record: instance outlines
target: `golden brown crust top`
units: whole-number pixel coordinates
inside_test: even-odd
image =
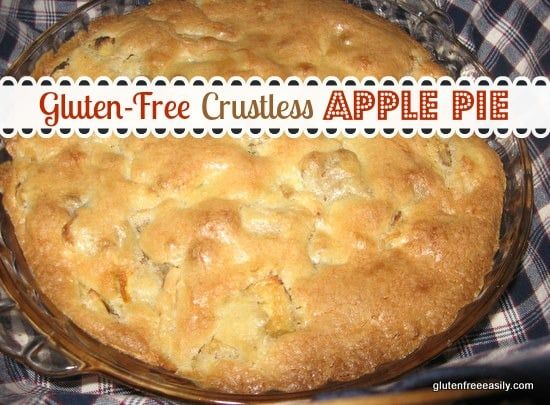
[[[446,328],[461,307],[474,298],[492,261],[500,217],[503,182],[500,160],[479,140],[370,139],[339,140],[302,138],[294,140],[285,137],[277,140],[193,139],[53,139],[13,140],[8,147],[14,159],[3,179],[4,203],[14,223],[21,246],[44,292],[78,323],[103,340],[148,361],[170,367],[206,385],[237,391],[259,391],[271,388],[291,390],[317,386],[329,379],[347,379],[371,370],[377,364],[406,355],[427,337]]]
[[[271,389],[300,390],[318,386],[329,380],[349,380],[411,352],[427,337],[446,329],[461,308],[475,297],[492,262],[500,219],[504,181],[500,159],[480,139],[327,139],[196,139],[36,138],[10,140],[8,150],[13,159],[0,173],[3,201],[14,224],[23,251],[44,293],[77,323],[104,342],[147,361],[172,369],[206,386],[237,392],[258,392]],[[35,74],[100,75],[282,75],[420,75],[441,73],[421,47],[392,25],[338,1],[212,1],[190,2],[165,0],[126,16],[100,20],[63,46],[58,55],[49,54],[40,61]]]
[[[49,53],[37,66],[35,75],[102,76],[115,77],[121,75],[133,77],[141,75],[152,77],[159,75],[171,77],[178,75],[190,77],[197,75],[229,77],[233,75],[247,76],[258,75],[263,77],[296,75],[303,77],[314,75],[344,77],[349,75],[382,77],[387,75],[400,76],[443,75],[443,69],[432,61],[425,49],[397,27],[372,14],[338,0],[207,0],[195,1],[165,0],[139,9],[124,17],[108,17],[92,23],[87,32],[82,32],[62,46],[56,54]]]

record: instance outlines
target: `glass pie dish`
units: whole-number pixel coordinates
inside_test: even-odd
[[[365,387],[387,382],[418,366],[440,353],[453,342],[462,336],[488,313],[515,273],[529,233],[532,205],[532,185],[530,164],[525,144],[522,140],[512,137],[502,139],[494,137],[488,140],[489,145],[499,153],[504,166],[507,182],[499,248],[495,256],[493,268],[486,276],[484,287],[476,300],[461,310],[453,324],[445,331],[426,340],[423,345],[405,358],[382,365],[373,372],[354,381],[330,383],[316,390],[290,393],[273,392],[259,395],[234,395],[202,389],[191,382],[168,371],[150,366],[98,341],[79,328],[41,294],[21,252],[11,223],[3,208],[0,207],[1,234],[0,243],[0,279],[5,290],[0,292],[0,350],[18,359],[34,370],[47,375],[68,376],[85,373],[101,373],[137,388],[181,399],[238,403],[251,400],[285,400],[309,397],[325,391],[354,387]],[[352,2],[357,6],[373,11],[406,30],[429,50],[440,63],[446,67],[452,76],[479,76],[487,74],[483,68],[455,38],[448,18],[429,1],[394,1],[366,0]],[[126,13],[148,2],[140,0],[95,0],[72,13],[41,36],[14,64],[8,74],[17,77],[30,74],[40,56],[51,49],[55,50],[77,32],[85,28],[90,21],[101,16]],[[0,160],[10,159],[3,149]]]

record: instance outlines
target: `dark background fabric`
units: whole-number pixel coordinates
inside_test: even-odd
[[[550,75],[550,41],[549,37],[550,23],[550,0],[436,0],[436,2],[452,19],[455,31],[463,44],[469,49],[476,54],[481,63],[495,76],[525,76],[530,77]]]
[[[483,378],[492,378],[515,382],[535,382],[539,391],[548,389],[543,382],[550,379],[550,339],[549,334],[550,312],[550,173],[549,168],[550,156],[548,139],[529,137],[527,143],[533,162],[535,197],[535,209],[529,243],[516,277],[489,316],[472,331],[429,364],[407,375],[396,383],[368,390],[331,394],[323,397],[348,396],[385,391],[395,391],[430,386],[435,381],[474,381]],[[451,17],[458,38],[494,76],[550,76],[550,1],[543,0],[436,0],[437,5]],[[85,376],[66,379],[55,379],[42,376],[6,356],[0,355],[0,403],[57,404],[164,403],[168,401],[141,394],[100,376]],[[0,4],[0,75],[4,72],[13,61],[41,32],[85,1],[56,1],[2,0]]]

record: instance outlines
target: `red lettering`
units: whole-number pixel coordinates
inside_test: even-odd
[[[437,100],[437,96],[438,94],[436,90],[420,90],[420,120],[437,120],[437,109],[438,105]]]
[[[475,102],[474,96],[469,91],[461,90],[454,90],[453,93],[453,120],[461,120],[462,118],[463,112],[469,110],[474,106]]]
[[[351,120],[352,116],[345,96],[343,91],[338,90],[332,92],[323,118],[325,120],[331,120],[335,117],[340,117],[346,120]]]
[[[387,90],[383,90],[378,92],[379,107],[378,108],[378,119],[383,120],[387,119],[387,112],[395,110],[399,105],[399,98],[396,92]]]
[[[508,120],[508,110],[507,112],[508,104],[508,100],[507,102],[508,94],[508,90],[497,90],[490,92],[491,107],[491,120]]]
[[[365,111],[369,111],[374,107],[375,103],[375,98],[372,92],[368,91],[354,91],[354,120],[362,120]]]

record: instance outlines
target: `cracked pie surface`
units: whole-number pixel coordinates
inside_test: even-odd
[[[253,393],[271,390],[295,391],[317,387],[330,380],[349,380],[373,370],[377,365],[406,356],[430,336],[448,328],[462,307],[476,298],[497,247],[505,180],[499,157],[480,139],[335,138],[262,139],[126,138],[35,138],[6,140],[12,160],[0,167],[3,203],[13,223],[19,243],[42,292],[74,322],[101,341],[149,363],[166,368],[204,386],[230,392]],[[393,25],[338,0],[222,1],[165,1],[159,1],[121,17],[104,17],[38,62],[34,75],[145,76],[287,76],[444,75],[423,48]]]

